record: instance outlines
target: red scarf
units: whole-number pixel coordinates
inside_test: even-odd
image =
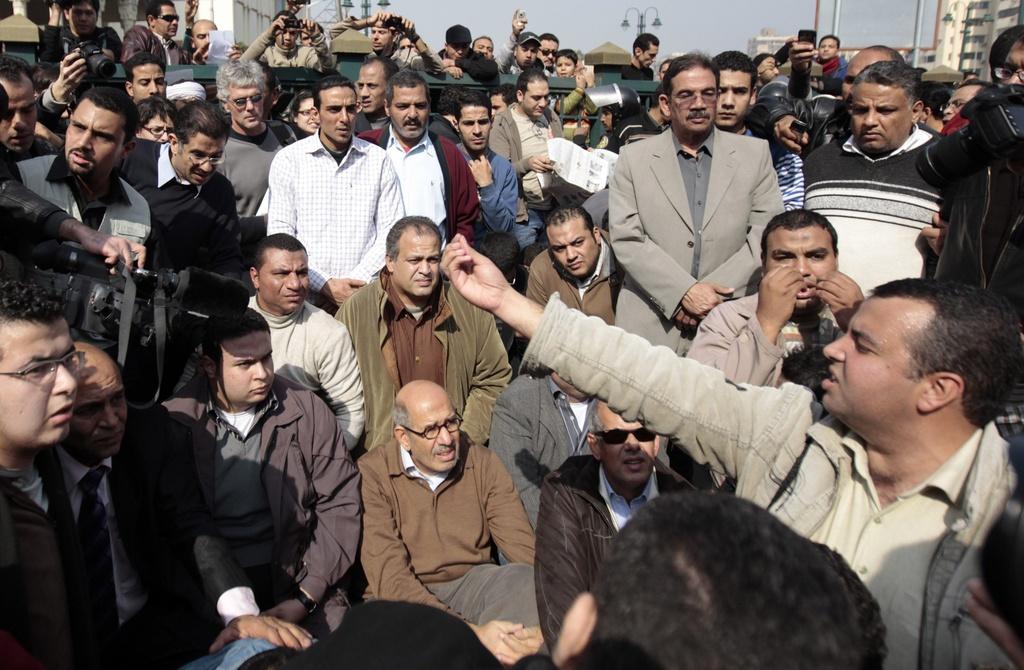
[[[831,77],[836,72],[837,72],[840,66],[840,59],[838,55],[826,61],[821,62],[824,77]]]

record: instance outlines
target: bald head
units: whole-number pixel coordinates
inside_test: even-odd
[[[210,32],[218,30],[217,26],[213,21],[207,20],[199,20],[194,23],[192,30],[192,42],[195,51],[203,51],[204,53],[210,42]]]
[[[119,453],[128,412],[119,368],[110,356],[92,344],[77,342],[74,347],[85,354],[85,361],[79,376],[79,383],[69,435],[63,444],[68,453],[84,465],[91,467]]]
[[[455,411],[445,390],[435,383],[423,380],[407,383],[396,396],[394,407],[394,434],[401,447],[406,450],[417,468],[423,474],[432,476],[445,475],[453,469],[457,463],[461,438],[459,430],[461,419]]]
[[[881,45],[876,45],[860,50],[849,62],[845,77],[842,84],[842,97],[845,102],[849,102],[854,80],[867,67],[877,62],[888,61],[904,61],[903,57],[892,48]]]

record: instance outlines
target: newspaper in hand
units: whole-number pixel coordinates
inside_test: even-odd
[[[589,151],[563,138],[548,139],[548,154],[554,165],[554,172],[562,181],[585,190],[592,194],[607,187],[619,155],[602,149]]]

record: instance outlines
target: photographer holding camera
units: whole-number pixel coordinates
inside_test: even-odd
[[[346,30],[361,30],[369,28],[373,52],[379,57],[391,59],[401,69],[409,68],[435,74],[441,74],[444,70],[444,64],[417,33],[413,22],[409,19],[390,12],[378,12],[366,19],[349,16],[330,27],[330,41]],[[410,40],[412,47],[400,47],[399,44],[403,36]]]
[[[241,56],[241,61],[258,60],[272,67],[303,67],[313,69],[323,73],[330,73],[335,68],[335,58],[331,52],[321,26],[312,20],[301,21],[291,12],[286,10],[278,12],[269,28],[255,40]],[[300,46],[297,42],[299,32],[307,32],[311,37],[311,46]]]
[[[122,43],[116,32],[111,28],[98,26],[99,0],[50,0],[48,25],[43,29],[39,58],[41,62],[59,63],[65,55],[78,48],[84,43],[95,44],[107,58],[117,62],[121,58]]]

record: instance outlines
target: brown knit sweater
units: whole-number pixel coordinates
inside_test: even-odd
[[[420,603],[450,610],[423,585],[451,581],[464,575],[476,565],[491,563],[492,540],[511,562],[534,564],[534,536],[521,502],[507,471],[499,459],[487,449],[470,444],[463,434],[458,464],[446,480],[433,492],[424,481],[405,474],[397,441],[370,452],[357,461],[362,478],[361,488],[364,507],[361,559],[368,582],[367,597]]]

